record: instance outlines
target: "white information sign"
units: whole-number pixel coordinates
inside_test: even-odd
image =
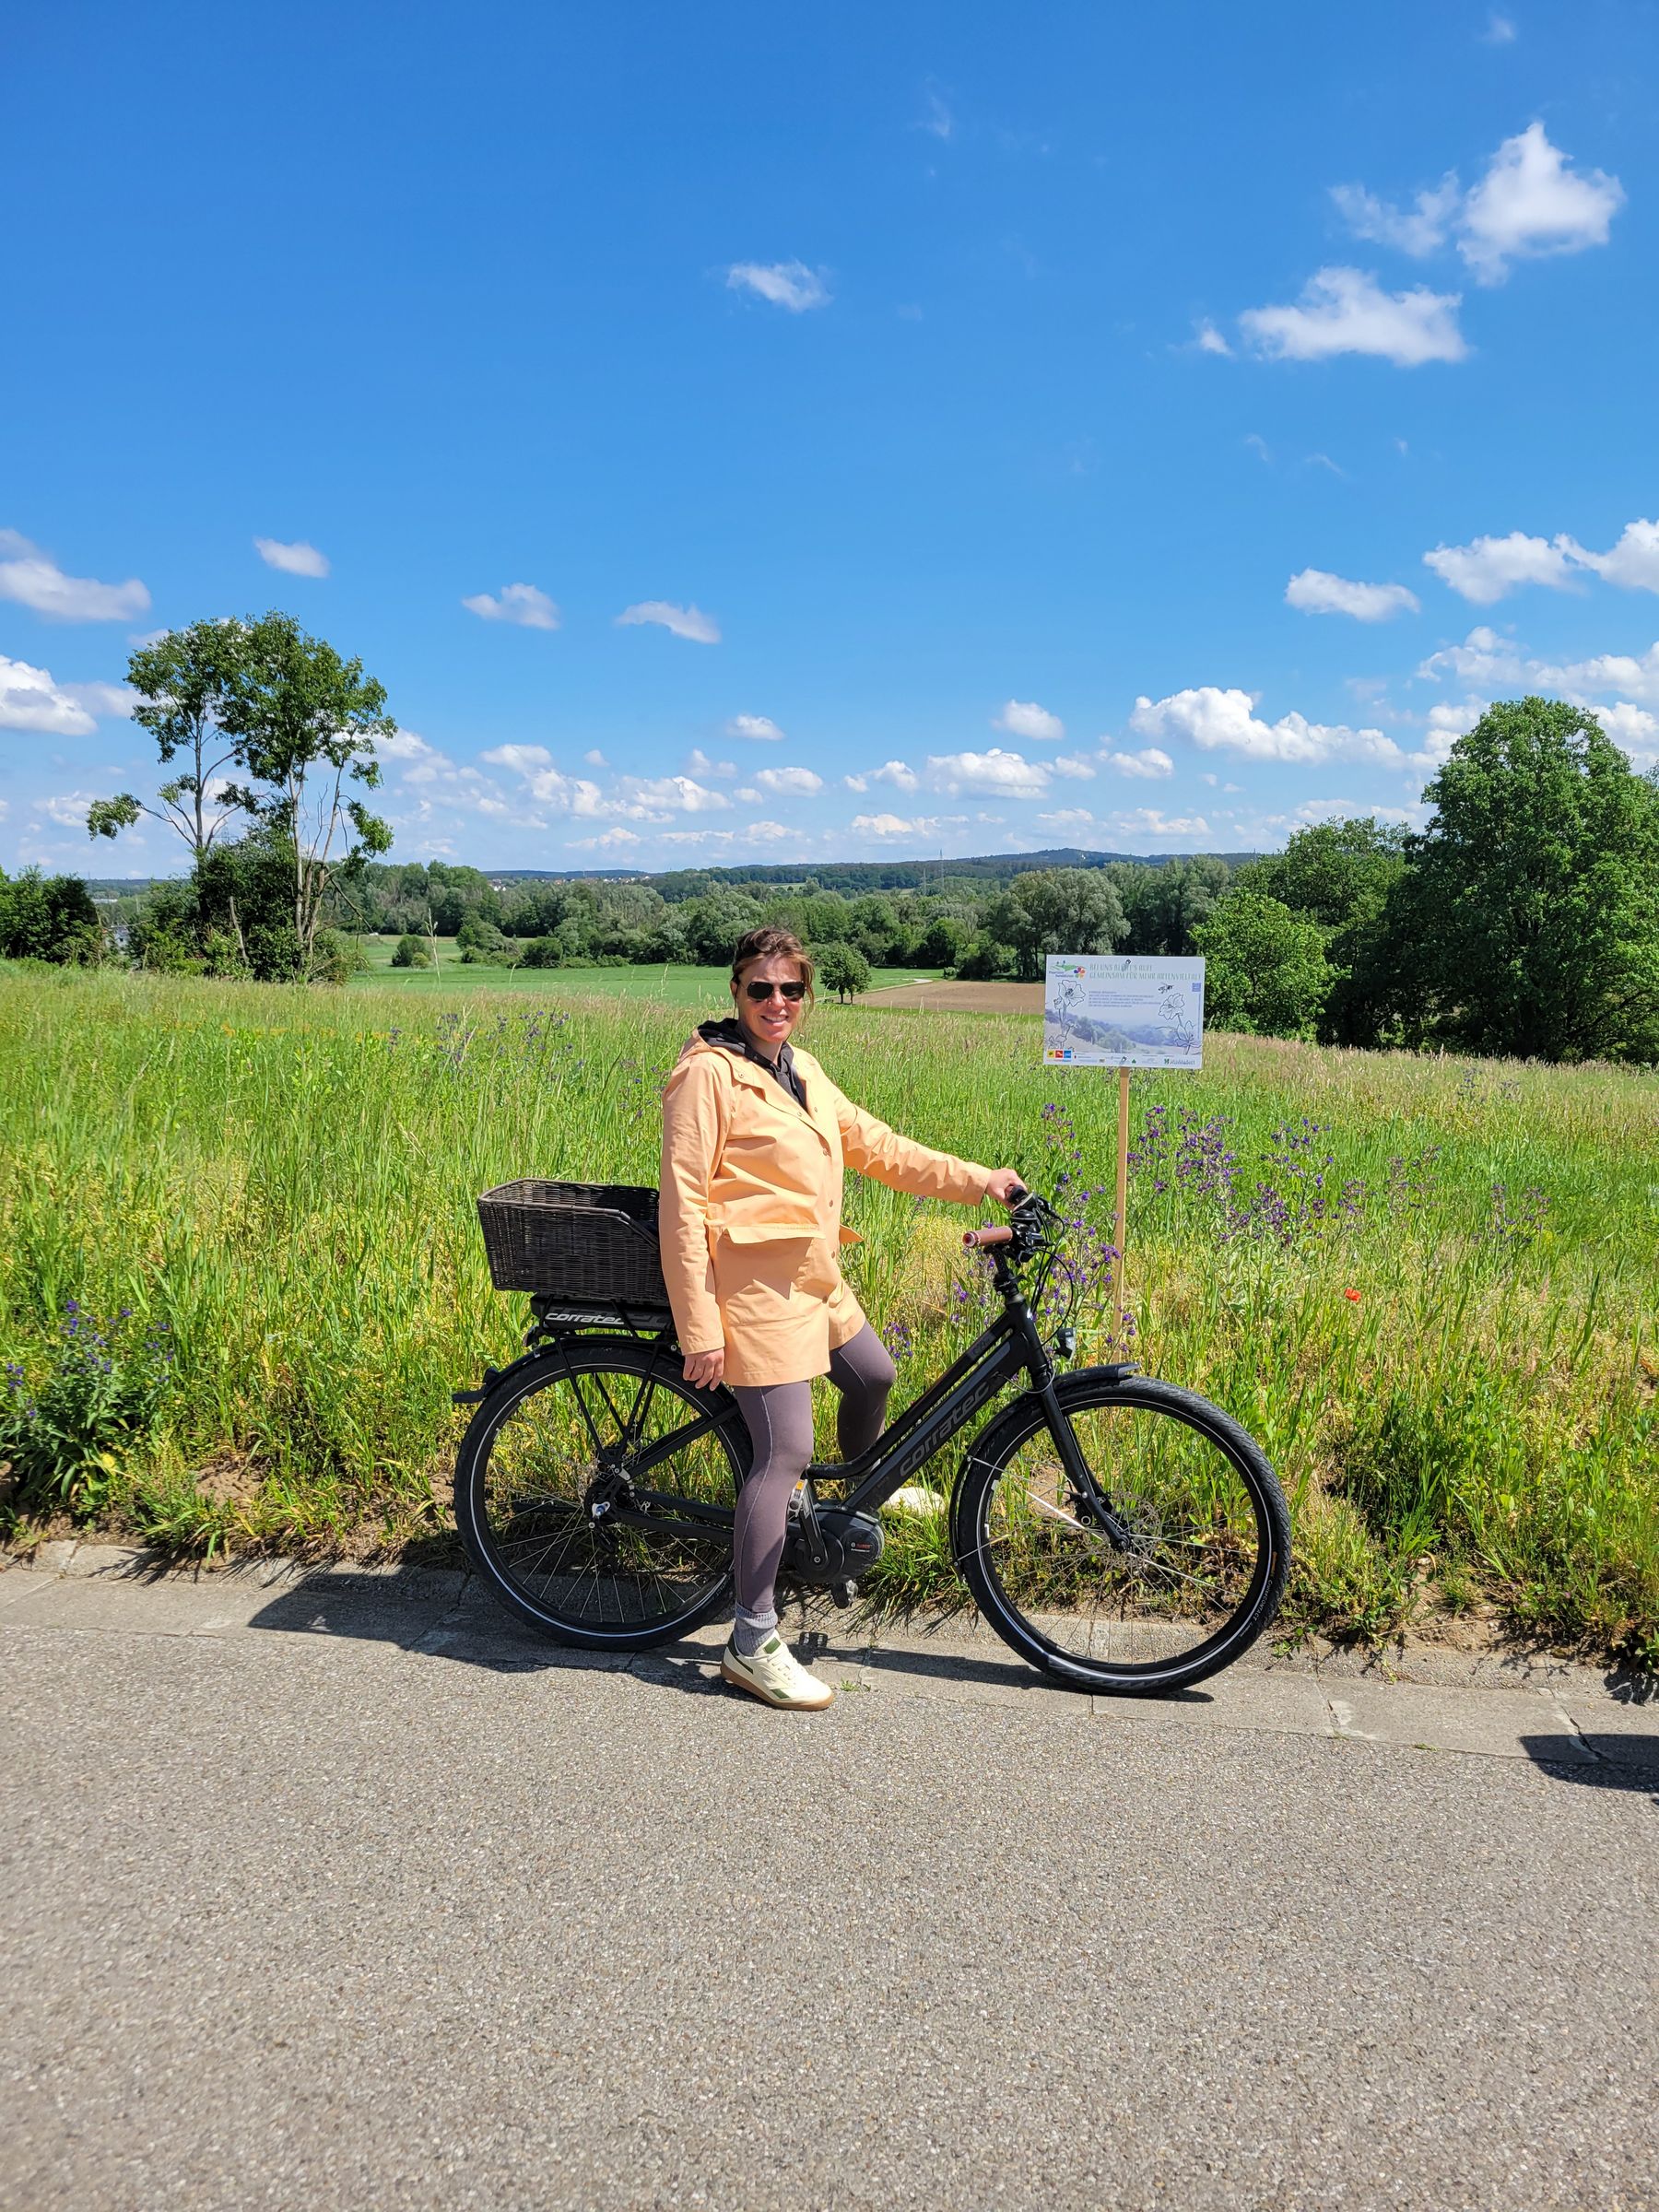
[[[1047,956],[1042,1057],[1047,1065],[1197,1069],[1201,1066],[1205,961],[1200,958],[1102,954]]]

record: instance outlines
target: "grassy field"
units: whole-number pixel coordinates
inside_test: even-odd
[[[463,962],[453,940],[438,939],[439,969],[394,969],[390,964],[397,940],[389,936],[362,939],[371,967],[351,980],[354,990],[391,987],[417,997],[451,1002],[457,992],[527,992],[554,1001],[593,996],[652,1000],[665,1005],[700,1008],[710,1015],[729,1008],[727,969],[668,964],[650,967],[622,966],[507,969]],[[939,971],[924,969],[879,969],[873,971],[872,988],[937,977]]]
[[[422,1006],[418,978],[336,992],[0,968],[0,1354],[13,1368],[0,1407],[0,1452],[37,1487],[23,1540],[53,1507],[192,1550],[265,1544],[364,1550],[441,1536],[458,1416],[448,1393],[516,1351],[524,1303],[491,1293],[472,1206],[478,1191],[520,1173],[654,1182],[660,1082],[686,1030],[686,1001],[616,996],[641,971],[596,971],[597,996],[553,971],[559,997],[531,1006],[488,971],[477,994]],[[1286,1479],[1297,1526],[1292,1625],[1378,1639],[1414,1620],[1521,1631],[1651,1664],[1659,1659],[1659,1080],[1643,1073],[1441,1061],[1213,1036],[1202,1076],[1136,1077],[1129,1277],[1136,1358],[1223,1403],[1259,1436]],[[1103,1226],[1116,1095],[1112,1078],[1041,1069],[1030,1020],[819,1006],[807,1040],[846,1088],[912,1135],[1068,1190]],[[900,1350],[901,1394],[917,1391],[968,1325],[959,1216],[851,1179],[848,1218],[868,1239],[848,1264],[872,1317]],[[883,1559],[895,1588],[939,1593],[949,1574],[930,1525],[917,1524]],[[1110,1300],[1085,1315],[1084,1356],[1110,1346]],[[55,1468],[60,1494],[41,1504],[41,1467]]]

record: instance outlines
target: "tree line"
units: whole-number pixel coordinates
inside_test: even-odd
[[[126,917],[118,947],[78,877],[0,875],[0,956],[84,961],[117,957],[147,971],[336,982],[362,964],[365,934],[394,935],[399,965],[429,965],[446,938],[477,965],[724,964],[737,937],[763,920],[791,928],[816,950],[826,986],[844,995],[867,987],[872,968],[917,965],[971,980],[1039,978],[1049,952],[1204,955],[1210,1026],[1357,1046],[1433,1046],[1551,1059],[1659,1060],[1659,770],[1641,776],[1588,711],[1535,697],[1492,705],[1426,787],[1421,831],[1359,816],[1306,827],[1280,853],[1237,863],[1217,856],[1031,865],[1040,856],[1007,856],[1000,881],[982,861],[916,867],[916,881],[873,888],[851,867],[789,878],[785,869],[682,871],[635,878],[500,879],[456,864],[385,862],[392,832],[363,801],[381,778],[375,747],[396,735],[382,686],[283,614],[173,631],[134,653],[128,676],[167,775],[151,801],[126,793],[89,809],[88,834],[112,838],[144,814],[172,827],[189,853],[188,875],[152,886]]]

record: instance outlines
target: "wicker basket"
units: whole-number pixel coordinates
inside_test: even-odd
[[[668,1300],[661,1265],[656,1226],[658,1193],[651,1188],[576,1184],[525,1179],[497,1187],[478,1198],[477,1208],[493,1283],[497,1289],[536,1293],[582,1305],[667,1309]]]

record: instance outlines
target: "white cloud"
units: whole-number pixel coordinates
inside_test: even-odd
[[[1154,808],[1139,808],[1112,817],[1120,833],[1129,836],[1180,837],[1210,837],[1213,833],[1208,821],[1202,816],[1169,818]]]
[[[783,740],[785,734],[769,716],[746,714],[734,715],[725,725],[724,734],[731,737],[760,742],[775,742]]]
[[[772,843],[799,840],[800,832],[771,819],[762,818],[747,825],[744,834],[746,841],[753,844]]]
[[[586,765],[603,769],[609,765],[606,756],[597,748],[591,748],[582,755],[583,760]]]
[[[1163,779],[1173,773],[1174,763],[1171,756],[1156,747],[1149,747],[1134,753],[1114,751],[1106,755],[1107,765],[1120,774],[1140,779]]]
[[[982,793],[1006,798],[1043,796],[1048,788],[1049,771],[1044,765],[1028,763],[1019,754],[994,747],[986,752],[965,751],[945,756],[929,756],[928,779],[933,787],[953,794],[959,792]]]
[[[1439,649],[1418,665],[1418,677],[1436,681],[1447,675],[1465,680],[1494,687],[1525,681],[1525,664],[1516,649],[1486,625],[1472,629],[1464,643]]]
[[[1488,700],[1472,695],[1458,702],[1438,702],[1430,708],[1427,716],[1428,749],[1432,752],[1439,748],[1448,751],[1453,741],[1472,730],[1484,715],[1491,702]]]
[[[1605,654],[1561,665],[1529,664],[1529,671],[1537,681],[1573,696],[1617,690],[1659,704],[1659,641],[1655,641],[1642,655]]]
[[[60,688],[64,693],[88,712],[100,719],[124,719],[130,715],[140,696],[128,686],[95,681],[64,683]]]
[[[1397,208],[1358,185],[1335,186],[1332,196],[1354,234],[1421,259],[1455,239],[1458,253],[1481,284],[1503,282],[1512,260],[1578,252],[1606,241],[1611,219],[1627,196],[1618,180],[1598,170],[1583,175],[1572,171],[1561,151],[1549,143],[1542,123],[1535,122],[1501,144],[1480,181],[1465,194],[1454,171],[1448,171],[1438,185],[1418,194],[1410,209]]]
[[[15,601],[51,619],[70,621],[128,620],[147,611],[152,603],[147,587],[136,578],[116,585],[67,575],[47,556],[14,530],[0,529],[0,598]]]
[[[746,290],[792,312],[801,312],[829,304],[831,296],[820,273],[795,260],[770,265],[741,263],[730,265],[725,276],[728,288]]]
[[[948,104],[931,85],[924,91],[928,112],[912,126],[947,142],[957,128],[956,120]]]
[[[1607,706],[1598,706],[1594,711],[1607,735],[1640,762],[1643,764],[1659,759],[1659,716],[1630,701],[1620,701]]]
[[[547,631],[556,630],[561,625],[559,606],[541,589],[523,582],[503,586],[498,597],[486,593],[464,597],[460,604],[485,621],[498,621]]]
[[[731,803],[726,795],[709,789],[688,776],[678,775],[651,779],[620,777],[614,787],[618,805],[624,810],[642,806],[691,813],[727,809]]]
[[[0,729],[36,731],[59,735],[87,735],[96,729],[93,715],[67,688],[55,683],[49,671],[0,654]]]
[[[287,574],[315,579],[326,578],[330,572],[330,562],[322,552],[305,541],[288,543],[256,535],[253,542],[262,559],[270,567]]]
[[[1339,758],[1374,760],[1388,765],[1402,765],[1405,758],[1397,745],[1380,731],[1312,724],[1294,712],[1269,724],[1256,718],[1251,695],[1240,689],[1205,686],[1186,689],[1155,702],[1141,696],[1130,719],[1132,729],[1149,737],[1182,737],[1204,749],[1227,748],[1257,759],[1311,763]]]
[[[615,618],[618,626],[657,625],[665,628],[674,635],[694,641],[712,644],[720,641],[721,634],[717,622],[694,606],[683,606],[663,601],[650,601],[630,606]]]
[[[920,817],[908,819],[885,812],[880,814],[854,816],[851,827],[853,831],[882,839],[927,835],[945,825],[961,819],[955,817]]]
[[[1380,820],[1409,827],[1421,827],[1429,811],[1420,806],[1391,806],[1355,799],[1333,798],[1301,802],[1294,810],[1291,820],[1304,826],[1316,823],[1371,816]]]
[[[62,829],[85,831],[88,806],[99,794],[77,791],[70,794],[45,797],[31,802],[32,811],[46,818]]]
[[[1418,665],[1418,677],[1435,682],[1447,676],[1481,686],[1488,691],[1522,687],[1556,693],[1577,704],[1588,704],[1599,694],[1618,693],[1631,700],[1659,704],[1659,641],[1641,655],[1602,654],[1566,664],[1541,661],[1484,626],[1472,630],[1463,644],[1440,649]]]
[[[1606,242],[1611,218],[1627,197],[1619,182],[1598,169],[1583,175],[1571,170],[1561,151],[1551,145],[1540,122],[1501,144],[1484,178],[1469,192],[1460,220],[1459,251],[1482,284],[1503,281],[1511,260],[1572,253]]]
[[[1659,593],[1659,522],[1638,519],[1626,525],[1618,543],[1606,554],[1590,552],[1571,539],[1561,540],[1574,559],[1607,581],[1620,587]]]
[[[1517,37],[1517,29],[1512,20],[1497,11],[1489,11],[1487,28],[1482,36],[1483,42],[1495,46],[1503,46],[1513,42]]]
[[[1442,246],[1464,197],[1455,171],[1447,173],[1439,186],[1419,194],[1412,208],[1405,211],[1384,202],[1357,184],[1333,186],[1331,196],[1354,234],[1363,240],[1382,243],[1418,258],[1424,258]]]
[[[753,782],[761,791],[776,795],[814,795],[824,789],[823,779],[809,769],[798,766],[762,770],[756,774]]]
[[[377,738],[375,742],[376,756],[383,761],[416,761],[428,758],[440,758],[435,749],[422,736],[411,730],[401,726],[389,736]]]
[[[1072,780],[1092,780],[1096,771],[1091,762],[1083,755],[1059,755],[1053,760],[1053,768],[1057,774]]]
[[[596,835],[571,841],[571,850],[624,850],[638,846],[642,841],[639,833],[618,825]]]
[[[920,788],[920,779],[905,761],[890,759],[879,768],[860,774],[845,776],[842,780],[845,788],[862,794],[874,783],[885,783],[897,790],[912,794]]]
[[[1010,699],[992,722],[992,726],[1027,741],[1059,742],[1065,737],[1065,725],[1061,720],[1035,702],[1022,702]]]
[[[1196,324],[1194,343],[1198,350],[1214,355],[1230,358],[1231,348],[1223,335],[1211,321],[1206,318]]]
[[[1458,594],[1474,604],[1490,605],[1524,584],[1539,584],[1554,589],[1572,589],[1576,581],[1571,541],[1559,536],[1553,543],[1515,531],[1504,537],[1482,536],[1463,547],[1440,546],[1423,556],[1424,562]]]
[[[1333,573],[1309,568],[1293,576],[1286,586],[1286,604],[1308,613],[1342,614],[1365,622],[1382,621],[1400,612],[1419,612],[1419,601],[1406,587],[1393,583],[1372,583],[1347,580]]]
[[[504,767],[512,771],[527,777],[551,765],[553,757],[547,747],[537,745],[507,744],[484,751],[480,758],[488,764]]]
[[[700,747],[694,747],[688,757],[688,767],[690,773],[713,775],[724,779],[735,777],[737,771],[735,762],[712,760]]]
[[[1322,359],[1347,353],[1379,356],[1403,367],[1464,359],[1468,350],[1456,322],[1460,294],[1436,294],[1421,287],[1398,294],[1384,293],[1372,275],[1347,266],[1326,266],[1308,281],[1300,304],[1250,309],[1239,316],[1241,328],[1262,354],[1280,359]]]
[[[1091,812],[1085,808],[1065,808],[1039,814],[1038,819],[1043,826],[1055,830],[1085,830],[1094,828],[1095,818]]]

